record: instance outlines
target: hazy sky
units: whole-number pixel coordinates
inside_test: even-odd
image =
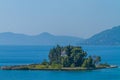
[[[0,0],[0,32],[11,32],[28,34],[33,35],[38,34],[42,32],[48,32],[57,35],[68,35],[81,37],[86,38],[91,36],[94,34],[106,29],[108,29],[114,26],[120,25],[120,0]]]

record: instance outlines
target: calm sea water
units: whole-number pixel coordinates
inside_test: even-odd
[[[68,71],[70,72],[64,71],[6,71],[0,70],[0,80],[120,80],[120,68],[115,68],[117,69],[105,69],[90,71]],[[0,66],[7,65],[16,65],[25,64],[36,63],[40,63],[43,59],[47,59],[48,57],[48,53],[51,47],[53,46],[0,46]],[[89,55],[100,55],[102,57],[102,61],[111,64],[119,65],[120,67],[120,46],[81,46],[83,47],[85,51],[87,51]]]

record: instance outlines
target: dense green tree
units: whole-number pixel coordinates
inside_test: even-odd
[[[88,67],[87,65],[88,68],[95,67],[93,60],[93,59],[90,55],[87,60]]]
[[[93,56],[94,64],[96,65],[101,61],[101,57],[99,56]]]
[[[81,47],[77,46],[73,46],[69,45],[69,46],[62,47],[58,45],[57,46],[50,50],[49,54],[49,58],[50,64],[59,64],[63,67],[82,67],[80,66],[90,68],[91,67],[95,67],[95,64],[99,63],[101,60],[102,59],[98,56],[94,57],[89,56],[88,58],[87,55],[87,54]]]
[[[58,44],[56,47],[50,50],[49,56],[50,64],[52,64],[52,62],[56,63],[60,63],[61,61],[60,62],[61,58],[61,56],[60,58],[61,54],[62,46],[61,48]]]
[[[73,62],[70,67],[74,68],[75,66],[75,64]]]
[[[41,64],[44,65],[48,65],[49,63],[45,58]]]
[[[82,65],[82,67],[88,67],[87,60],[88,59],[85,59]]]

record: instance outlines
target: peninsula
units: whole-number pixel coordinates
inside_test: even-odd
[[[87,52],[86,52],[81,48],[83,47],[77,46],[70,46],[72,45],[64,46],[65,47],[61,46],[57,45],[57,46],[51,49],[49,53],[49,58],[48,62],[45,58],[45,61],[44,59],[42,63],[38,64],[21,65],[11,66],[4,66],[0,68],[3,70],[62,70],[60,71],[64,70],[68,71],[75,70],[93,70],[97,69],[110,68],[115,68],[118,66],[113,66],[112,64],[112,66],[106,63],[101,63],[101,57],[99,56],[89,56],[88,57]]]

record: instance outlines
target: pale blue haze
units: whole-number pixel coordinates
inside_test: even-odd
[[[5,32],[10,32],[26,34],[33,35],[39,34],[43,32],[47,32],[51,33],[55,35],[61,35],[76,36],[86,38],[91,37],[91,36],[104,30],[112,28],[112,27],[120,25],[120,0],[0,0],[0,33]],[[0,70],[0,80],[120,80],[120,68],[115,68],[117,69],[106,69],[91,71],[69,71],[71,72],[63,71],[16,71],[12,71]],[[48,55],[49,51],[53,46],[0,46],[0,66],[9,65],[16,65],[27,64],[38,63],[42,62],[43,59],[48,59]],[[120,46],[81,46],[91,55],[98,55],[102,57],[102,62],[107,62],[110,64],[116,65],[120,66]]]
[[[80,37],[87,38],[98,32],[108,29],[114,26],[120,25],[120,0],[0,0],[0,32],[11,32],[22,33],[31,35],[38,34],[43,32],[47,32],[52,33],[58,35],[67,35],[76,36]]]
[[[71,72],[63,71],[23,71],[25,70],[21,71],[12,71],[0,70],[0,79],[3,80],[120,80],[120,68],[115,68],[117,69],[104,69],[92,71],[69,71]],[[0,65],[9,65],[22,64],[39,63],[44,59],[46,58],[47,60],[49,49],[53,47],[51,46],[0,46]],[[100,55],[102,57],[102,61],[104,62],[108,62],[110,64],[114,64],[120,66],[120,57],[119,59],[120,53],[120,46],[83,46],[83,48],[89,53],[87,54],[94,55]]]

